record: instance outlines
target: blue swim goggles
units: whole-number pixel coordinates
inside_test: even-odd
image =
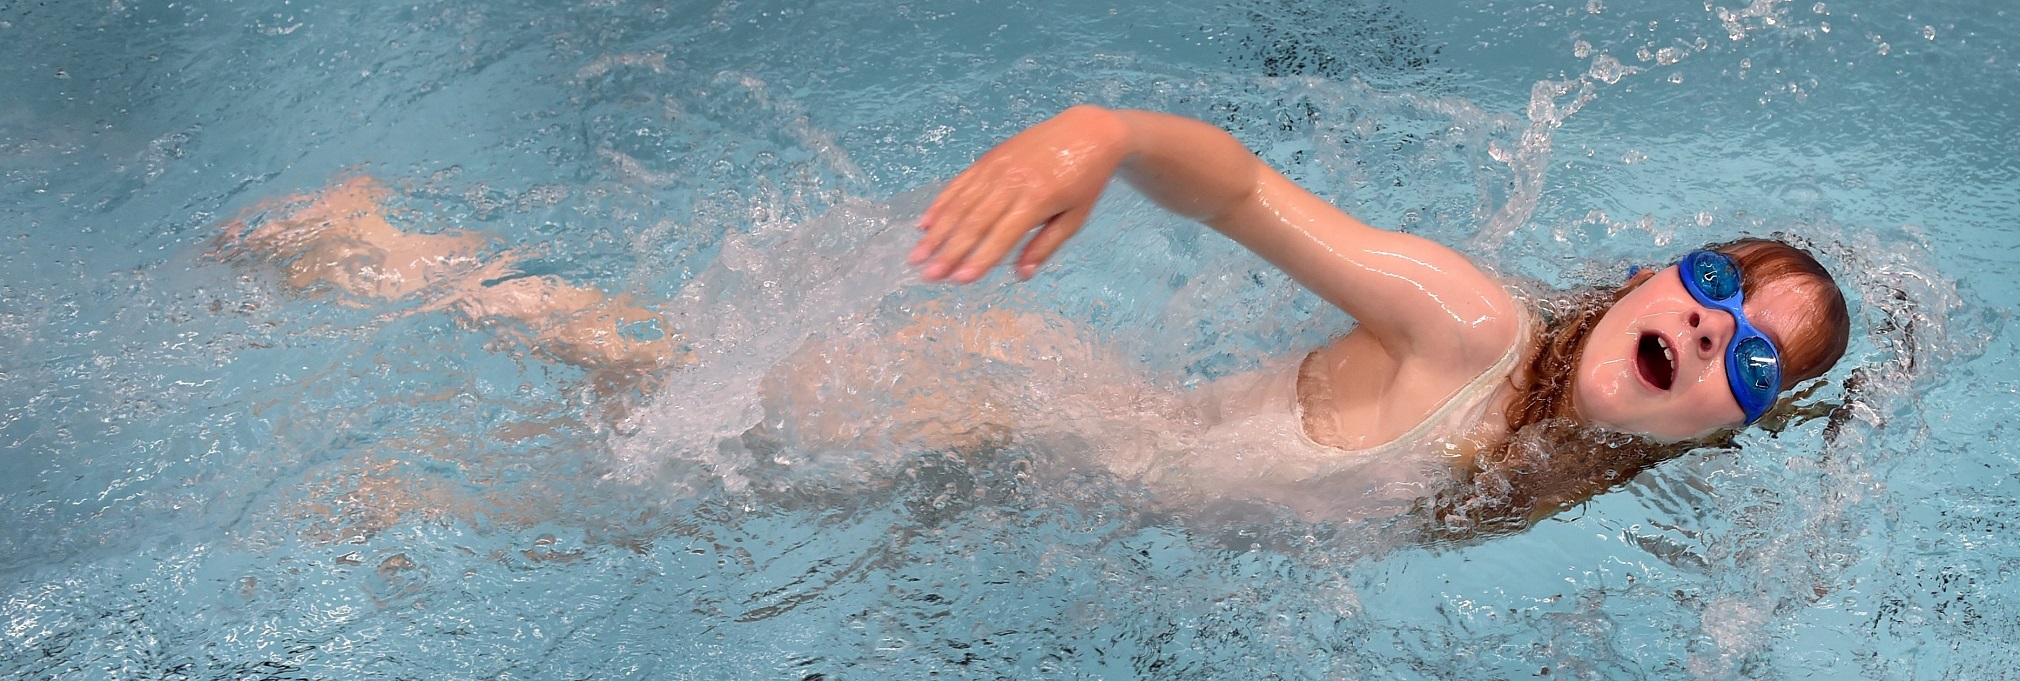
[[[1699,250],[1685,255],[1679,264],[1679,273],[1685,288],[1702,305],[1731,314],[1736,324],[1734,334],[1728,344],[1725,367],[1730,387],[1749,424],[1754,423],[1775,403],[1782,381],[1778,350],[1766,336],[1749,323],[1743,312],[1742,279],[1738,265],[1731,257],[1715,251]]]

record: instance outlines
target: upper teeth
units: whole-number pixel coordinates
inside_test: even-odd
[[[1662,353],[1666,360],[1674,361],[1674,354],[1666,338],[1658,336],[1657,341],[1662,350]]]

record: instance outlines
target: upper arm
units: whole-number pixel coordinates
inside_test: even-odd
[[[1080,107],[1058,117],[1086,123],[1072,139],[1099,148],[1118,150],[1119,171],[1134,186],[1164,208],[1200,220],[1240,242],[1355,319],[1394,359],[1429,361],[1432,368],[1464,371],[1498,359],[1515,339],[1520,322],[1515,302],[1498,283],[1453,249],[1419,237],[1369,227],[1281,176],[1226,132],[1196,120],[1151,112]]]
[[[1395,357],[1474,363],[1498,359],[1520,331],[1517,304],[1499,283],[1454,249],[1420,237],[1370,227],[1293,183],[1251,155],[1254,174],[1253,191],[1203,220],[1280,268],[1316,294],[1351,315]]]

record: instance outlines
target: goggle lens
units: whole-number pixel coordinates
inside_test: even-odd
[[[1741,278],[1735,262],[1729,257],[1721,253],[1709,252],[1705,257],[1696,257],[1693,262],[1693,275],[1699,288],[1712,300],[1723,300],[1730,299],[1740,291]]]
[[[1728,359],[1734,362],[1743,383],[1754,392],[1770,400],[1779,390],[1781,379],[1777,353],[1764,338],[1756,336],[1743,339],[1736,345]]]

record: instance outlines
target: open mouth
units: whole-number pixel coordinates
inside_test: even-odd
[[[1659,335],[1651,333],[1643,333],[1640,337],[1636,355],[1636,368],[1642,378],[1658,389],[1666,391],[1672,387],[1676,372],[1674,354],[1667,339]]]

